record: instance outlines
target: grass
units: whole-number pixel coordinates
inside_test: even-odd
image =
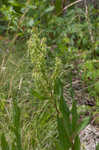
[[[48,149],[49,150],[53,147],[53,149],[55,145],[54,145],[56,138],[55,138],[57,134],[56,126],[56,122],[55,111],[48,101],[41,101],[33,97],[33,88],[34,90],[32,75],[32,71],[33,67],[31,63],[30,59],[27,53],[27,47],[25,43],[21,44],[18,42],[15,46],[14,50],[10,52],[10,48],[8,54],[6,51],[1,53],[0,56],[1,64],[0,69],[1,67],[0,74],[0,109],[0,135],[3,131],[6,136],[7,141],[11,144],[13,141],[14,135],[10,128],[11,125],[12,127],[13,101],[17,101],[21,111],[21,119],[20,117],[21,123],[21,129],[22,143],[22,147],[24,147],[24,150],[26,149],[30,150],[34,147],[38,148],[36,149],[44,150]],[[1,48],[2,48],[4,44],[0,44]],[[4,51],[4,48],[1,50]]]

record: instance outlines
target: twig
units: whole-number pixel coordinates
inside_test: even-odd
[[[76,4],[84,0],[78,0],[64,7],[63,11]]]

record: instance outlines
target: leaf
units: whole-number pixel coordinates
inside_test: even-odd
[[[27,27],[32,27],[34,23],[34,22],[33,18],[30,18],[26,23]]]
[[[57,144],[56,142],[56,150],[65,150],[63,146],[62,148],[62,146],[59,141]]]
[[[20,7],[18,8],[23,7],[25,6],[24,3],[19,3],[14,0],[15,1],[11,0],[7,2],[13,6]]]
[[[50,12],[54,10],[54,6],[49,6],[46,10],[45,8],[45,13],[46,13]]]
[[[48,96],[42,95],[44,93],[38,93],[37,91],[33,90],[32,92],[34,97],[35,97],[41,100],[45,100],[48,99]]]
[[[83,120],[79,125],[77,129],[77,133],[79,134],[79,132],[85,128],[88,124],[90,120],[90,117],[87,117],[83,119]]]
[[[65,130],[67,131],[68,136],[71,136],[72,133],[71,130],[72,132],[71,127],[70,114],[70,112],[65,100],[63,96],[62,98],[61,96],[60,103],[59,107],[63,117],[65,126]]]
[[[34,138],[32,136],[32,148],[34,149],[35,148],[35,144],[36,142]]]
[[[60,143],[56,143],[56,149],[59,150],[64,150]]]
[[[60,143],[63,148],[63,150],[67,150],[71,147],[71,143],[67,134],[64,126],[63,119],[58,117],[57,116],[58,127],[59,137]]]
[[[71,109],[72,117],[72,132],[76,132],[75,131],[77,127],[78,117],[77,110],[76,101],[74,99],[72,106],[72,111]]]
[[[15,142],[13,141],[11,146],[11,150],[17,150],[17,148]]]
[[[65,100],[63,96],[63,87],[61,82],[60,79],[56,79],[55,84],[54,93],[58,96],[59,100],[59,107],[61,114],[62,112],[63,119],[63,123],[65,130],[66,133],[69,138],[70,138],[72,133],[71,130],[70,114],[70,112]]]
[[[18,105],[16,100],[14,101],[13,102],[13,127],[12,131],[14,132],[16,145],[18,150],[22,150],[21,139],[21,137],[20,126],[21,128],[20,123],[20,109]]]
[[[61,80],[57,78],[55,81],[54,92],[54,93],[58,98],[59,100],[62,96],[63,98],[63,91],[62,82],[60,81]]]
[[[74,150],[80,150],[80,139],[78,135],[77,135],[74,142],[73,149]]]
[[[96,150],[99,150],[99,142],[96,146]]]
[[[95,91],[97,94],[98,96],[99,94],[99,81],[97,81],[94,86]]]
[[[4,133],[2,133],[1,138],[1,146],[2,150],[9,150],[9,146],[7,141],[6,140]]]
[[[56,12],[57,14],[61,12],[62,8],[62,0],[56,0],[55,3]]]
[[[13,101],[13,125],[14,125],[16,129],[20,128],[20,107],[19,109],[18,105],[16,101]]]

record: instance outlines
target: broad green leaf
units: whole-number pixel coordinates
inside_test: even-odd
[[[59,100],[62,96],[63,98],[63,90],[62,81],[61,83],[60,79],[57,78],[55,82],[54,90],[55,96],[56,94]]]
[[[79,133],[79,132],[85,128],[88,124],[90,120],[90,117],[85,117],[87,118],[84,118],[82,122],[78,125],[77,130],[78,135]]]
[[[72,108],[71,112],[72,114],[72,133],[74,133],[77,127],[78,118],[77,109],[76,102],[77,101],[73,100]]]
[[[65,118],[65,116],[67,116],[69,120],[69,118],[70,112],[65,100],[64,97],[61,97],[60,100],[60,110]]]
[[[71,143],[69,138],[64,127],[63,119],[58,117],[57,116],[58,128],[59,136],[60,142],[64,150],[67,150],[71,147]]]
[[[78,135],[77,135],[74,142],[73,149],[74,150],[80,150],[80,139]]]
[[[63,96],[62,98],[61,96],[60,103],[59,107],[63,117],[64,121],[65,131],[66,129],[68,135],[69,137],[72,133],[72,129],[71,126],[72,128],[70,118],[70,112],[65,100]]]
[[[61,82],[58,78],[55,83],[55,87],[54,91],[57,96],[58,96],[59,100],[59,107],[61,114],[62,112],[64,126],[65,130],[67,133],[66,133],[68,136],[69,138],[72,133],[71,130],[70,114],[70,112],[65,100],[63,96],[63,87]]]
[[[65,150],[63,146],[62,148],[62,146],[59,142],[57,143],[56,144],[56,149],[59,150]]]

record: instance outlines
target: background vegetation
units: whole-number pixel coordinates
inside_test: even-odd
[[[65,1],[59,0],[20,0],[2,0],[0,3],[0,142],[0,150],[70,150],[68,149],[77,150],[81,150],[79,135],[80,131],[89,123],[93,123],[95,126],[99,125],[99,14],[99,7],[98,0],[94,1],[81,0],[81,1],[70,0]],[[98,150],[99,146],[98,144],[97,149]]]

